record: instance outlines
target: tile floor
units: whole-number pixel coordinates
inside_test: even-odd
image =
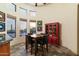
[[[44,55],[47,56],[75,56],[75,54],[70,50],[68,48],[62,47],[49,46],[49,50],[47,54]],[[11,48],[11,56],[34,56],[34,54],[31,55],[30,52],[26,52],[25,48],[25,44],[23,43],[21,44],[16,45],[12,47]],[[41,56],[39,53],[38,56]]]

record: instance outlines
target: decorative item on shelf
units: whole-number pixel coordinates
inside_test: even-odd
[[[6,31],[5,30],[5,23],[0,22],[0,32]]]
[[[53,34],[56,35],[56,28],[53,28]]]
[[[49,30],[49,34],[52,34],[52,30]]]
[[[5,34],[0,34],[0,42],[5,40]]]
[[[42,31],[42,21],[40,20],[41,21],[37,21],[37,31]]]
[[[52,28],[52,25],[50,25],[50,28]]]
[[[5,20],[5,13],[4,13],[0,11],[0,22],[4,22]]]

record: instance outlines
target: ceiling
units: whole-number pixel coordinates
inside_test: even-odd
[[[26,3],[31,6],[40,7],[48,4],[49,3]]]

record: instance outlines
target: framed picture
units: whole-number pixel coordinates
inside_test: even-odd
[[[5,34],[0,34],[0,42],[5,40]]]
[[[42,25],[42,21],[37,21],[37,25]]]
[[[5,13],[4,13],[0,11],[0,22],[6,21],[5,20]]]
[[[37,27],[37,31],[42,31],[42,27]]]
[[[42,21],[40,20],[41,21],[37,21],[37,31],[42,31]]]
[[[5,30],[5,23],[0,22],[0,32],[6,31]]]

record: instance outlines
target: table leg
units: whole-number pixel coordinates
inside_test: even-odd
[[[35,57],[37,55],[38,49],[38,45],[36,40],[35,45]]]

